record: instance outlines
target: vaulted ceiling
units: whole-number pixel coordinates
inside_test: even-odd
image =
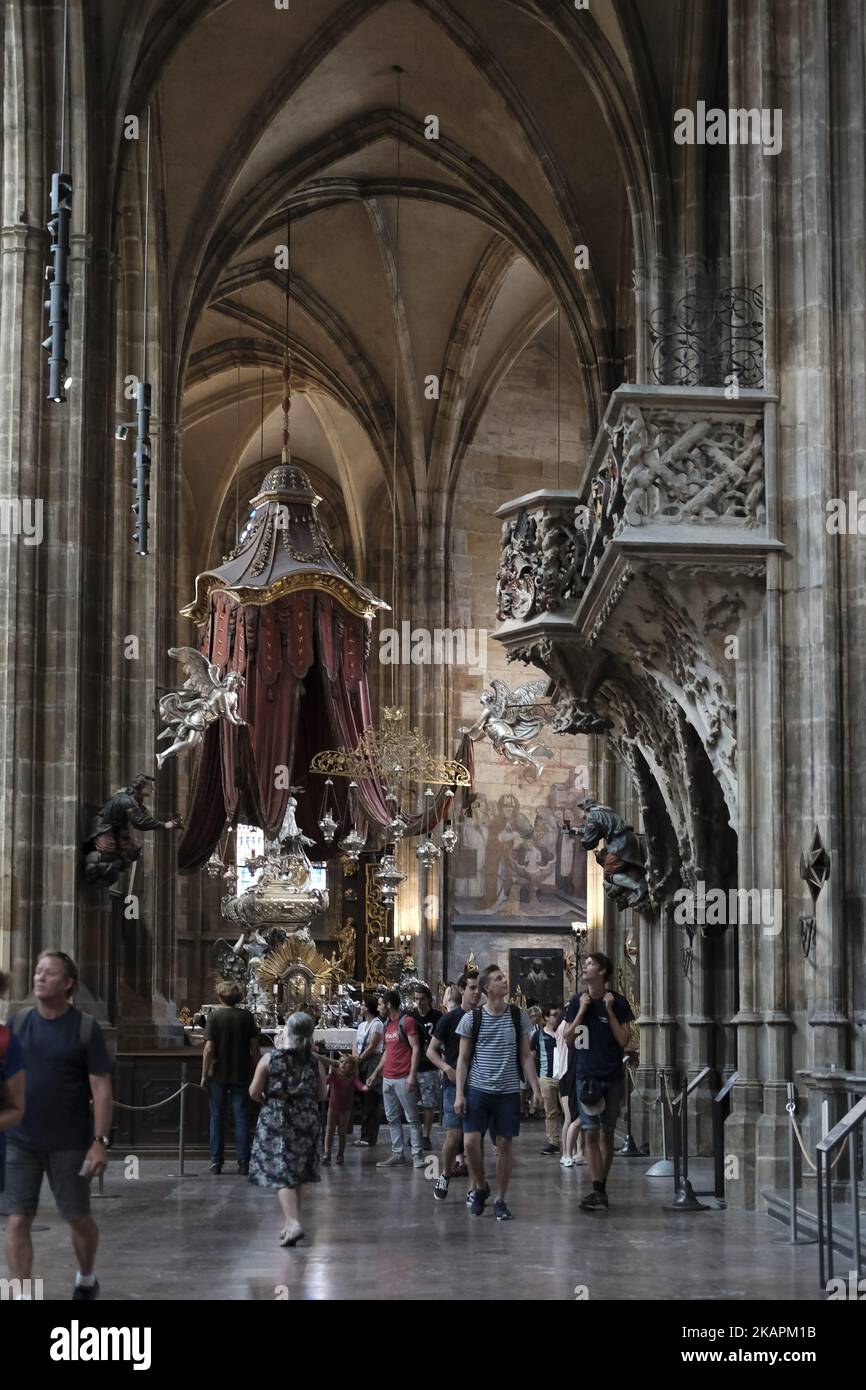
[[[150,0],[136,6],[135,25],[121,24],[112,0],[100,0],[107,72],[131,72],[130,97],[152,105],[161,168],[165,263],[176,358],[181,364],[184,459],[202,559],[212,545],[237,463],[279,452],[287,275],[274,261],[291,230],[292,451],[342,490],[357,563],[363,563],[365,517],[386,499],[397,416],[399,508],[406,521],[441,505],[483,407],[509,368],[560,308],[564,373],[572,375],[592,422],[624,369],[616,316],[636,258],[632,230],[642,188],[650,189],[653,156],[643,134],[661,82],[648,55],[656,47],[660,74],[670,65],[669,0],[597,0],[581,12],[565,0],[291,0],[287,9],[267,0]],[[578,244],[589,248],[588,268],[574,267]]]

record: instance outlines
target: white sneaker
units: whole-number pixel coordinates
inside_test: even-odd
[[[413,1167],[417,1169],[426,1167],[426,1162],[423,1153],[418,1153],[413,1155]]]
[[[565,1168],[571,1168],[575,1165],[575,1161],[571,1156],[563,1155],[560,1160],[560,1164]]]
[[[376,1167],[380,1169],[389,1168],[395,1166],[402,1166],[405,1162],[405,1157],[401,1154],[392,1154],[390,1157],[377,1163]]]

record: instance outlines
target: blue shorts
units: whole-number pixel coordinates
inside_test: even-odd
[[[507,1140],[518,1136],[520,1129],[521,1096],[519,1092],[507,1093],[490,1093],[471,1087],[466,1092],[466,1105],[463,1127],[465,1133],[479,1132],[483,1134],[489,1130],[491,1138],[501,1137]]]
[[[457,1115],[454,1110],[454,1102],[456,1095],[456,1086],[443,1080],[441,1092],[442,1104],[442,1128],[463,1130],[463,1117]]]
[[[603,1083],[605,1098],[605,1107],[603,1111],[597,1114],[590,1114],[584,1111],[578,1100],[579,1114],[581,1129],[586,1130],[602,1128],[610,1131],[614,1131],[624,1095],[625,1080],[617,1080]],[[580,1083],[579,1078],[577,1082],[578,1088]]]

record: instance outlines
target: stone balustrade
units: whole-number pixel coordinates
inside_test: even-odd
[[[577,491],[541,490],[512,500],[497,509],[503,520],[497,589],[498,615],[504,626],[499,635],[505,640],[519,627],[566,617],[592,646],[640,562],[742,567],[762,567],[768,551],[781,548],[768,529],[768,466],[764,445],[764,414],[771,397],[761,390],[744,390],[731,400],[724,389],[625,386],[614,392],[589,457],[583,485]]]

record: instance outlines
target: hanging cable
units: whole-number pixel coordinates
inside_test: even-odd
[[[67,101],[68,41],[68,0],[64,0],[63,23],[62,68],[60,141],[60,156],[59,167],[62,172],[65,168],[66,109]]]
[[[287,206],[287,266],[285,300],[285,340],[283,366],[283,431],[281,455],[281,464],[288,465],[291,461],[290,438],[291,380],[292,371],[290,347],[290,314],[292,279],[292,231],[291,212]]]
[[[239,358],[236,371],[236,422],[235,445],[235,472],[234,481],[235,503],[235,549],[239,546],[240,533],[239,526],[239,478],[240,456],[240,424],[241,368]]]
[[[261,372],[260,395],[260,464],[263,465],[264,457],[264,413],[265,391],[265,372],[263,368]]]
[[[556,403],[557,425],[557,454],[556,477],[556,489],[560,490],[561,444],[561,391],[560,368],[561,338],[560,322],[561,318],[561,309],[558,305],[556,316]]]
[[[391,578],[392,624],[397,631],[397,468],[399,405],[398,401],[399,383],[399,344],[400,274],[401,153],[401,136],[400,123],[402,116],[401,80],[403,70],[399,65],[394,65],[393,70],[396,76],[398,121],[396,147],[396,183],[397,187],[396,204],[394,291],[394,420],[391,492],[392,498],[392,574]],[[391,663],[391,705],[397,706],[397,663]]]

